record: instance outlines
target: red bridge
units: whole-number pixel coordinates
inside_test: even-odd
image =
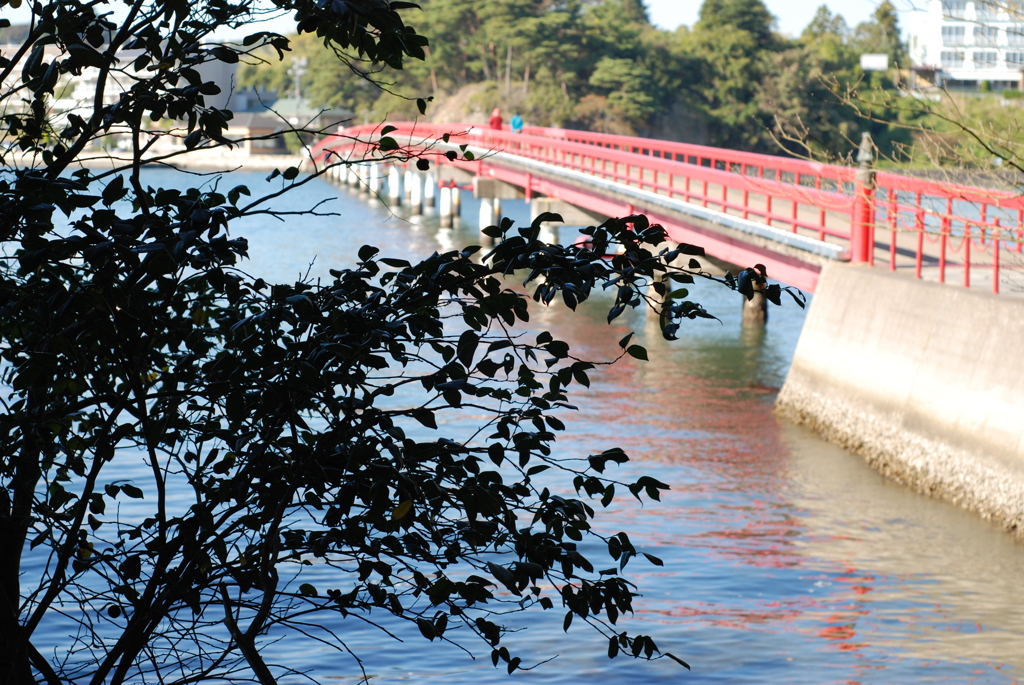
[[[435,154],[444,174],[472,174],[489,189],[481,197],[551,198],[584,210],[597,221],[604,217],[642,213],[664,226],[673,240],[701,245],[713,257],[738,265],[766,264],[770,276],[813,293],[822,265],[830,260],[849,261],[905,273],[914,278],[958,283],[966,287],[1024,290],[1024,262],[1020,253],[1024,231],[1024,198],[1017,192],[959,185],[879,171],[859,174],[855,168],[674,142],[561,129],[527,127],[521,134],[462,124],[398,124],[352,127],[317,144],[313,152],[316,163],[381,159],[385,154],[376,145],[384,135],[405,146]],[[472,152],[473,161],[449,161],[444,151]]]

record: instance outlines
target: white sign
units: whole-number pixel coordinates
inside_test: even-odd
[[[869,53],[860,55],[860,67],[865,71],[886,71],[889,67],[889,58],[888,54]]]

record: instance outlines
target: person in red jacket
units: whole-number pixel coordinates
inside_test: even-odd
[[[503,119],[501,113],[500,108],[495,108],[489,120],[489,125],[491,129],[497,130],[501,130],[503,125]]]

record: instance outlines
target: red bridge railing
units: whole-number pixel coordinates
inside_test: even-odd
[[[519,134],[462,124],[399,123],[390,135],[403,145],[427,147],[448,132],[451,144],[465,144],[477,149],[506,153],[574,170],[847,247],[851,258],[941,283],[958,276],[964,286],[989,285],[994,293],[1017,275],[1024,277],[1021,247],[1024,236],[1024,197],[1014,190],[971,187],[882,172],[874,174],[874,187],[858,186],[855,168],[796,159],[657,140],[571,130],[529,127]],[[379,139],[381,125],[346,128],[342,136],[320,142],[317,151],[363,148],[353,153],[356,157],[366,152],[365,144]],[[500,164],[497,159],[484,159],[471,165]]]

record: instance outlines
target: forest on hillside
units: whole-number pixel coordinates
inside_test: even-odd
[[[852,27],[823,5],[799,37],[782,36],[763,0],[704,0],[697,24],[670,32],[653,27],[642,0],[423,0],[422,11],[407,12],[407,21],[430,39],[425,61],[409,64],[376,88],[326,52],[315,33],[293,37],[293,56],[309,59],[309,69],[302,86],[304,99],[322,105],[349,109],[358,123],[417,117],[416,97],[433,97],[426,117],[433,121],[484,121],[493,107],[500,107],[507,118],[518,112],[529,125],[554,126],[660,138],[776,154],[783,152],[822,159],[849,159],[863,130],[870,132],[884,157],[904,158],[921,132],[913,130],[923,108],[903,106],[895,79],[901,70],[864,73],[858,64],[861,53],[885,53],[897,68],[906,62],[896,10],[888,0],[881,2],[871,20]],[[239,83],[291,94],[291,57],[267,56],[266,62],[242,65]],[[356,70],[365,66],[349,60]]]

